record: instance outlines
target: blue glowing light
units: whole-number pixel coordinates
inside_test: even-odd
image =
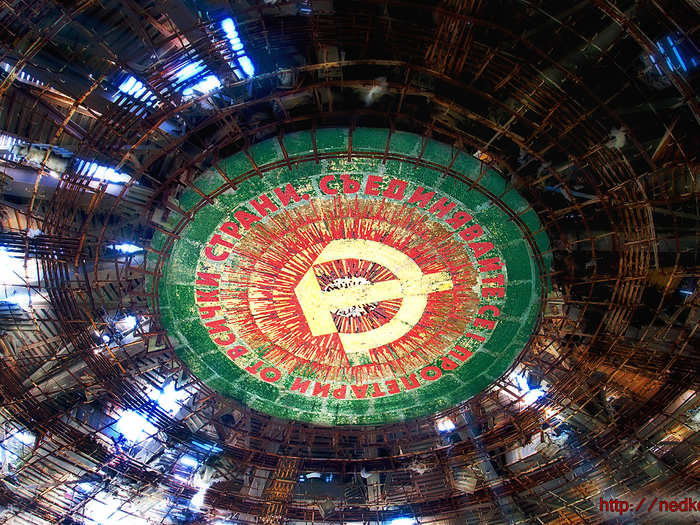
[[[222,85],[219,79],[214,75],[208,75],[191,87],[187,88],[183,91],[183,95],[187,97],[195,95],[196,93],[201,94],[205,94],[221,88]]]
[[[39,86],[45,86],[46,84],[40,81],[31,75],[22,70],[16,75],[16,79],[24,83],[33,84]],[[13,70],[13,66],[6,62],[0,62],[0,68],[8,73]]]
[[[129,76],[118,86],[118,90],[138,100],[147,101],[154,95],[143,83],[133,76]],[[153,101],[148,101],[147,105],[151,105]]]
[[[192,441],[191,444],[193,446],[208,454],[215,454],[223,451],[222,448],[214,444],[203,443],[198,441]]]
[[[299,0],[297,4],[298,12],[299,14],[304,15],[311,15],[313,12],[312,6],[310,0]]]
[[[238,37],[238,33],[236,29],[235,23],[233,19],[229,17],[221,21],[221,27],[224,32],[229,39],[233,39]]]
[[[253,64],[251,60],[245,55],[244,55],[237,60],[241,68],[248,77],[252,77],[255,73],[255,69]]]
[[[395,518],[388,523],[388,525],[417,525],[417,521],[413,518],[409,517],[397,517],[399,518]]]
[[[546,394],[542,388],[531,388],[524,374],[515,374],[514,379],[519,393],[522,397],[522,401],[527,405],[530,405]]]
[[[237,62],[241,69],[247,77],[252,77],[255,72],[255,68],[253,62],[247,55],[233,19],[229,17],[221,21],[221,27],[229,41],[230,46],[236,57]]]
[[[179,69],[176,73],[176,77],[179,82],[183,82],[190,79],[203,71],[205,67],[202,61],[198,61],[189,63]]]
[[[130,181],[132,179],[129,175],[119,172],[111,168],[96,163],[83,160],[78,160],[77,174],[86,175],[93,179],[115,184],[122,184]]]
[[[679,42],[675,40],[670,36],[666,36],[665,38],[656,42],[656,46],[660,54],[665,60],[670,71],[681,71],[686,73],[692,68],[697,67],[697,59],[693,56],[688,56],[688,53],[691,51],[687,46],[685,47]],[[658,64],[654,57],[650,55],[649,59],[658,70]]]
[[[217,76],[212,74],[208,74],[198,79],[193,84],[188,81],[198,76],[206,71],[206,67],[204,63],[201,61],[192,62],[180,68],[176,73],[177,82],[182,83],[184,88],[182,93],[185,98],[190,98],[194,96],[206,94],[222,87],[221,82]]]
[[[130,93],[132,89],[137,83],[140,84],[135,77],[131,76],[130,76],[119,86],[119,90],[125,93],[130,94]]]
[[[122,253],[129,254],[137,253],[143,250],[143,248],[130,243],[122,243],[118,244],[111,245],[113,249]]]

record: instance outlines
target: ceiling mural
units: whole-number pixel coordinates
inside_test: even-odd
[[[167,255],[156,261],[160,313],[176,351],[195,375],[216,390],[273,416],[327,424],[375,424],[417,417],[444,409],[472,397],[506,372],[529,339],[538,316],[543,288],[540,275],[548,243],[536,216],[527,203],[498,173],[448,146],[406,133],[394,135],[387,148],[387,129],[355,129],[350,154],[347,128],[319,130],[315,155],[310,133],[299,133],[258,144],[249,152],[233,156],[200,176],[179,201],[185,216],[172,216],[172,235],[156,234],[155,249]]]
[[[688,501],[698,480],[697,446],[700,427],[700,332],[699,140],[700,4],[697,0],[658,1],[306,0],[108,0],[92,1],[7,0],[0,10],[0,524],[128,525],[357,525],[589,524],[617,521],[624,507],[639,524],[668,522],[661,504]]]

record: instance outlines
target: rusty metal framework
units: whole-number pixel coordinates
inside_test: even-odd
[[[404,516],[423,524],[613,522],[616,515],[601,512],[599,498],[681,497],[697,493],[700,419],[699,294],[700,203],[697,74],[698,2],[585,0],[581,2],[445,0],[439,2],[384,0],[303,1],[143,0],[6,0],[0,4],[0,135],[13,138],[11,151],[0,150],[0,215],[4,298],[0,298],[0,523],[303,523],[389,523]],[[162,329],[145,276],[159,271],[145,255],[155,230],[172,236],[174,215],[188,217],[175,200],[187,188],[209,197],[192,183],[198,174],[257,142],[298,130],[317,130],[326,126],[387,127],[441,140],[499,170],[530,201],[551,241],[552,272],[541,275],[553,285],[537,330],[512,371],[475,398],[430,418],[373,428],[330,428],[274,419],[215,393],[182,368]],[[221,82],[212,92],[184,96],[178,73],[197,60]],[[232,16],[257,72],[246,79],[218,23]],[[147,417],[150,430],[127,442],[114,427],[129,410]],[[169,411],[148,395],[172,383],[183,394],[178,406]],[[84,166],[91,161],[131,176],[128,181],[110,182]],[[143,84],[141,95],[118,89],[130,75]],[[516,379],[525,375],[541,391],[535,400]],[[660,514],[636,515],[639,522],[658,522]],[[129,254],[114,247],[122,242],[139,247]]]

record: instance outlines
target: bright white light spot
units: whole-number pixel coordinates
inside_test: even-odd
[[[197,511],[203,506],[206,493],[208,489],[208,486],[202,486],[192,498],[190,502],[190,508]]]
[[[44,86],[45,84],[24,71],[21,71],[17,74],[16,79],[22,82],[27,83],[34,84],[40,86]],[[0,67],[4,70],[9,73],[13,68],[9,63],[5,62],[1,62]]]
[[[545,395],[545,391],[541,388],[531,388],[528,383],[524,373],[519,373],[512,376],[517,388],[519,396],[522,396],[522,402],[527,406],[531,405],[540,398]]]
[[[0,272],[0,285],[11,286],[23,285],[25,282],[24,278],[25,274],[24,259],[21,257],[14,257],[4,248],[0,248],[0,268],[2,268],[2,272]],[[32,266],[28,260],[28,262],[27,267],[30,271]]]
[[[112,246],[114,249],[123,253],[130,254],[139,252],[144,249],[133,244],[127,243],[122,243],[120,244],[116,244]]]
[[[79,490],[83,492],[88,493],[92,491],[94,487],[94,483],[92,482],[82,482],[76,485]]]
[[[135,316],[126,316],[125,318],[120,321],[121,326],[119,327],[125,329],[125,331],[129,331],[134,329],[135,328],[137,324],[137,320]]]
[[[24,258],[20,257],[15,257],[4,248],[0,248],[0,279],[0,301],[12,303],[26,311],[30,310],[33,298],[31,292],[25,285],[36,281],[37,277],[37,270],[36,265],[32,259],[27,260],[27,266],[25,271]]]
[[[441,432],[450,432],[455,430],[456,426],[452,419],[446,417],[437,421],[437,429]]]
[[[190,502],[190,508],[197,511],[201,508],[204,503],[204,499],[207,491],[211,484],[211,482],[203,480],[199,475],[194,475],[194,486],[199,489],[196,494],[192,498]]]
[[[20,431],[13,435],[18,441],[27,446],[33,446],[36,440],[35,436],[31,432],[25,431]]]
[[[193,457],[188,455],[184,455],[179,459],[179,463],[186,467],[193,468],[198,467],[199,463],[197,459]]]
[[[245,55],[238,59],[239,64],[245,73],[248,77],[252,77],[255,73],[255,69],[253,64],[251,60]]]
[[[118,172],[112,168],[108,168],[101,165],[96,171],[93,177],[97,179],[118,184],[127,182],[131,179],[128,175]]]
[[[125,93],[129,93],[130,91],[138,81],[135,77],[131,76],[130,76],[119,86],[119,90]]]
[[[3,433],[5,439],[0,441],[0,465],[2,465],[2,473],[7,475],[9,467],[15,467],[20,460],[29,454],[28,448],[32,447],[36,440],[35,436],[30,432],[23,430],[17,430],[6,426]]]
[[[221,26],[226,35],[230,39],[235,38],[238,34],[236,28],[235,23],[232,18],[227,18],[221,21]]]
[[[244,46],[236,27],[235,23],[232,18],[227,18],[221,21],[221,26],[229,41],[231,48],[235,55],[242,55],[237,57],[238,66],[243,70],[244,74],[248,77],[252,77],[256,71],[253,63],[245,53]],[[235,67],[234,60],[231,65]]]
[[[123,335],[133,331],[136,327],[138,323],[138,319],[132,315],[127,315],[120,319],[114,321],[114,328],[120,332]]]
[[[27,289],[26,293],[21,293],[15,294],[12,298],[13,302],[23,310],[27,312],[31,310],[32,300],[31,294]]]
[[[390,521],[388,525],[417,525],[417,521],[413,518],[407,517],[399,517],[401,518],[396,518]]]
[[[180,409],[183,402],[190,396],[184,389],[176,390],[175,383],[171,381],[160,391],[152,388],[148,395],[153,401],[157,402],[162,409],[171,415],[175,415]]]
[[[0,133],[0,158],[16,162],[20,160],[19,155],[15,154],[14,151],[15,146],[20,146],[24,144],[24,142],[14,137],[4,134]]]
[[[209,75],[199,83],[194,88],[202,92],[209,92],[213,90],[221,88],[221,83],[219,79],[214,75]]]
[[[132,95],[136,98],[137,98],[145,92],[146,88],[141,82],[137,82],[130,92],[128,94]]]
[[[9,151],[18,141],[18,139],[14,137],[4,134],[0,134],[0,149]]]
[[[527,391],[529,390],[529,386],[525,377],[523,374],[518,374],[514,376],[514,379],[519,390],[522,391]]]
[[[25,288],[17,287],[3,287],[0,291],[0,301],[2,301],[14,304],[25,311],[31,310],[32,300],[31,292]]]
[[[118,89],[122,92],[141,101],[145,101],[147,106],[152,106],[153,101],[148,100],[153,97],[153,93],[141,81],[130,75],[127,79],[122,82]]]
[[[204,70],[204,65],[201,61],[197,61],[186,65],[179,69],[176,73],[176,77],[179,82],[185,81],[191,78]]]
[[[84,160],[79,160],[77,171],[80,174],[89,176],[94,179],[116,184],[122,184],[130,181],[131,177],[128,175],[117,171],[112,168],[100,165],[94,162],[88,162]]]
[[[138,441],[148,436],[155,434],[158,429],[153,425],[143,416],[135,411],[127,410],[122,413],[116,425],[116,430],[123,435],[126,440],[133,442]]]
[[[536,401],[543,396],[544,396],[545,392],[541,389],[532,389],[524,395],[523,400],[526,405],[530,405]]]
[[[209,75],[191,87],[183,90],[183,96],[188,97],[194,96],[196,94],[205,94],[215,90],[221,88],[222,85],[219,79],[214,75]]]

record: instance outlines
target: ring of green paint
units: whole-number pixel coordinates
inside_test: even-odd
[[[452,147],[408,133],[393,132],[387,149],[388,130],[359,128],[352,132],[352,155],[348,161],[349,133],[348,129],[324,129],[316,131],[315,144],[309,131],[284,136],[284,152],[277,140],[268,140],[225,160],[195,179],[194,188],[183,191],[178,204],[189,216],[173,213],[162,228],[180,236],[175,240],[158,231],[153,237],[152,248],[163,255],[149,254],[148,267],[160,276],[147,284],[148,291],[157,288],[158,304],[154,304],[177,355],[199,379],[216,391],[273,416],[330,425],[357,424],[381,424],[424,416],[454,406],[474,396],[506,372],[527,344],[538,320],[549,260],[540,254],[549,250],[548,239],[533,209],[498,173],[461,151],[455,157]],[[220,345],[212,340],[218,335],[224,338],[228,332],[212,333],[205,323],[217,317],[202,318],[202,308],[212,304],[201,301],[194,290],[211,291],[211,287],[196,285],[197,272],[216,270],[204,253],[208,245],[216,256],[229,249],[225,245],[211,246],[212,236],[240,210],[260,218],[249,229],[270,225],[274,217],[335,197],[322,192],[319,184],[320,178],[333,176],[326,187],[342,191],[341,173],[362,184],[357,194],[346,196],[390,202],[382,193],[395,191],[386,189],[393,179],[408,183],[400,205],[409,207],[408,198],[417,187],[436,192],[434,200],[421,210],[448,232],[447,218],[427,211],[440,197],[456,204],[453,210],[467,211],[474,219],[453,232],[471,258],[483,292],[483,279],[499,275],[499,271],[481,273],[473,251],[458,233],[477,223],[485,232],[478,241],[493,243],[494,249],[487,254],[503,261],[504,295],[480,299],[479,306],[490,304],[500,311],[498,318],[486,314],[479,317],[498,320],[493,330],[481,330],[470,324],[441,357],[414,370],[421,386],[391,394],[386,391],[394,389],[383,377],[377,391],[370,380],[361,399],[349,388],[344,400],[331,395],[336,384],[323,396],[323,381],[319,381],[318,395],[312,395],[314,380],[306,393],[290,390],[295,378],[305,379],[304,374],[284,373],[279,380],[271,370],[263,381],[260,370],[277,367],[264,359],[265,348],[252,348],[234,325],[227,328],[238,335],[236,344]],[[263,213],[249,202],[270,195],[278,210]],[[290,183],[300,200],[291,195],[287,207],[275,196],[274,188],[284,189]],[[370,175],[383,177],[372,196],[365,193]],[[236,361],[226,353],[239,344],[248,352]],[[456,358],[465,353],[448,354],[456,345],[473,353],[463,362]],[[255,373],[245,370],[261,358],[264,362]],[[235,244],[239,239],[224,235],[222,240]],[[469,332],[483,337],[484,341],[468,336]],[[239,220],[240,234],[246,235]]]

